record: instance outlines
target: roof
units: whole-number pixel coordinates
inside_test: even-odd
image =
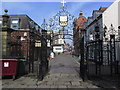
[[[26,17],[32,21],[41,28],[39,24],[38,24],[29,16],[25,14],[14,14],[16,15],[11,14],[10,16],[9,14],[10,18],[12,18],[16,17],[14,18],[19,17]],[[2,16],[3,15],[0,15],[0,19]]]
[[[103,10],[93,10],[93,14],[95,12],[103,12]]]
[[[109,7],[100,7],[99,10],[93,10],[93,14],[95,12],[103,12]]]
[[[88,17],[88,19],[92,19],[94,17],[90,16],[92,17]]]
[[[99,10],[105,11],[108,7],[100,7]]]

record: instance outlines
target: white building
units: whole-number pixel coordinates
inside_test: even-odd
[[[53,52],[58,53],[63,53],[64,51],[64,40],[65,42],[63,35],[64,34],[63,30],[59,30],[61,31],[54,33],[53,40]]]
[[[118,26],[120,26],[120,0],[116,0],[110,7],[108,7],[102,15],[103,17],[102,16],[103,20],[102,18],[103,22],[103,27],[106,26],[107,28],[106,33],[106,37],[109,41],[110,39],[110,34],[113,34],[111,33],[115,34],[115,40],[118,41],[119,41],[118,43],[117,41],[115,48],[116,46],[116,60],[119,60],[120,62],[120,53],[119,55],[120,48],[120,32],[119,34],[120,30],[119,31]],[[111,23],[113,26],[114,31],[112,32],[110,31]]]
[[[115,35],[115,40],[118,41],[118,40],[120,37],[120,33],[117,32],[120,32],[120,29],[119,31],[118,26],[120,26],[120,0],[117,0],[111,4],[110,7],[108,7],[104,12],[103,10],[101,14],[101,10],[99,13],[100,8],[99,10],[94,10],[92,16],[93,14],[92,18],[93,16],[93,22],[92,20],[90,24],[90,22],[88,18],[88,22],[89,23],[85,24],[85,28],[87,31],[87,42],[94,41],[95,39],[95,32],[96,34],[95,29],[96,28],[94,27],[99,26],[100,40],[107,41],[111,40],[110,39],[111,32],[112,33],[116,34]],[[120,39],[119,42],[116,42],[115,44],[116,50],[115,48],[116,52],[116,60],[119,60],[120,62],[120,57],[119,53],[120,49]],[[90,51],[91,55],[90,55],[91,57],[89,58],[93,58],[92,55],[93,57],[95,53],[90,50],[91,52]],[[113,32],[109,31],[111,30],[111,24],[112,24],[114,30]],[[103,53],[103,60],[105,58],[104,56],[108,55],[107,54],[105,55],[104,51]],[[106,32],[106,34],[104,30],[105,25],[107,27]],[[103,46],[106,45],[108,44],[103,42]],[[106,36],[104,38],[104,32]],[[95,47],[90,47],[93,48]],[[91,18],[89,19],[91,20]]]
[[[111,23],[113,26],[115,31],[113,32],[116,36],[117,39],[118,37],[118,28],[120,20],[120,17],[118,13],[120,13],[120,9],[119,11],[120,5],[120,0],[116,0],[114,3],[103,12],[102,17],[103,22],[101,23],[103,23],[103,27],[106,26],[107,28],[106,35],[106,39],[107,37],[109,41],[111,32],[109,32],[109,31],[111,27]],[[118,2],[119,2],[119,3],[118,4]]]

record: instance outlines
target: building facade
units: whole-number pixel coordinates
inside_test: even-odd
[[[73,32],[73,36],[74,50],[75,50],[74,54],[78,56],[79,56],[80,52],[80,41],[81,31],[84,27],[84,23],[88,21],[87,20],[83,15],[82,11],[81,11],[78,18],[75,18],[73,23],[74,27]]]
[[[92,61],[96,62],[98,61],[103,63],[100,65],[111,65],[111,69],[112,67],[113,69],[112,65],[113,66],[115,67],[119,65],[120,63],[119,64],[120,58],[119,54],[120,48],[120,39],[119,41],[120,36],[118,26],[119,28],[119,20],[120,20],[119,16],[120,10],[119,12],[120,3],[119,5],[120,0],[117,0],[111,4],[108,8],[106,7],[100,7],[100,9],[98,10],[94,10],[92,15],[92,20],[90,19],[88,17],[88,22],[86,23],[85,23],[86,35],[87,38],[86,41],[87,42],[86,47],[88,47],[87,56],[88,54],[87,58]],[[110,70],[110,67],[107,72],[111,73],[111,74],[116,72],[117,71],[118,74],[118,70],[113,71],[114,70]],[[97,11],[97,14],[99,11],[99,15],[98,13],[96,18],[94,18],[94,17],[96,13],[94,11]],[[114,66],[115,65],[113,63],[118,63]],[[90,22],[89,22],[90,20],[92,21]],[[97,44],[98,43],[100,44]],[[97,50],[98,49],[100,50]],[[98,51],[100,52],[97,52]],[[104,70],[103,71],[104,73]]]
[[[2,27],[1,25],[2,31],[2,58],[19,58],[26,59],[27,63],[29,63],[29,72],[33,72],[34,70],[34,61],[38,61],[36,60],[40,59],[41,52],[40,51],[40,47],[35,43],[42,40],[43,40],[44,37],[40,36],[42,35],[41,32],[42,30],[40,26],[32,20],[29,16],[25,15],[9,15],[9,17],[7,23],[7,28],[3,23],[3,16],[1,16],[0,21],[1,19],[0,23],[2,23]],[[42,46],[45,46],[43,43]]]
[[[106,38],[110,39],[109,35],[110,37],[110,32],[109,31],[111,27],[111,23],[112,24],[116,33],[114,34],[117,36],[118,36],[118,32],[117,34],[118,30],[118,28],[119,24],[118,26],[119,20],[119,16],[118,16],[120,11],[118,10],[120,6],[118,5],[119,3],[117,2],[120,2],[120,0],[116,0],[113,4],[108,7],[102,14],[102,18],[103,22],[102,20],[103,26],[104,28],[106,26],[107,27],[106,34]],[[116,37],[116,38],[117,38],[118,37]]]
[[[53,35],[53,45],[58,44],[64,44],[64,31],[63,30],[59,30],[59,32],[55,32]]]
[[[53,48],[53,52],[56,53],[63,53],[64,51],[64,40],[65,42],[64,35],[64,31],[63,30],[59,30],[59,32],[55,32],[53,35],[53,46],[52,44]]]

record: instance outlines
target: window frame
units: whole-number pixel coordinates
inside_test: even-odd
[[[13,29],[18,30],[20,27],[20,18],[11,18],[11,25],[9,26]],[[14,20],[18,21],[18,23],[12,23]],[[14,27],[15,26],[17,27]]]

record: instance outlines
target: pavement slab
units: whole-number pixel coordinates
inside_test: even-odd
[[[78,71],[80,66],[76,60],[75,62],[75,58],[70,55],[62,54],[59,55],[54,58],[54,59],[49,62],[50,64],[50,70],[48,74],[46,75],[42,81],[37,81],[37,79],[30,77],[28,77],[24,76],[17,79],[13,81],[12,79],[3,79],[2,86],[5,88],[29,88],[33,89],[35,88],[39,90],[39,88],[43,89],[52,90],[70,90],[68,89],[73,90],[71,89],[76,90],[74,89],[78,90],[80,89],[78,88],[84,88],[84,90],[90,90],[90,88],[94,88],[107,87],[107,88],[111,86],[105,82],[101,81],[100,80],[98,84],[98,81],[94,82],[96,81],[91,81],[83,82],[82,79],[81,79]]]

